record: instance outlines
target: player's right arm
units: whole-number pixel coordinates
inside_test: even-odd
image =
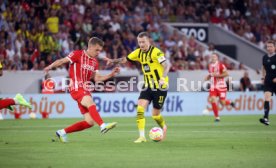
[[[132,61],[131,62],[135,61],[139,61],[138,54],[139,56],[140,49],[137,49],[135,50],[126,57],[119,58],[117,59],[110,59],[106,57],[105,60],[107,63],[107,65],[112,64],[124,64],[128,61]]]
[[[67,60],[67,57],[63,58],[57,60],[48,66],[44,68],[45,73],[49,73],[47,72],[54,68],[57,67],[58,67],[66,63],[70,62],[68,58]]]
[[[79,59],[79,51],[74,51],[70,53],[67,57],[59,59],[54,62],[45,68],[44,69],[45,72],[48,73],[48,71],[52,69],[60,66],[66,63],[69,63],[70,61],[71,64],[78,61]]]
[[[205,78],[204,80],[207,81],[209,81],[211,78],[210,72],[211,74],[210,69],[208,65],[208,73],[209,73]]]
[[[263,65],[262,68],[262,78],[261,79],[263,83],[264,80],[266,75],[266,71]]]

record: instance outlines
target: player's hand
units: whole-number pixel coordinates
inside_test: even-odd
[[[106,57],[102,60],[106,61],[106,65],[109,66],[113,64],[113,63],[112,59]]]
[[[274,78],[273,81],[273,83],[276,83],[276,78]]]
[[[119,73],[120,71],[120,67],[116,66],[118,67],[113,68],[112,72],[113,76]]]
[[[166,83],[165,78],[163,76],[159,81],[159,85],[162,86]]]
[[[49,67],[48,65],[47,67],[45,67],[43,71],[47,74],[48,74],[48,73],[51,69],[50,65]]]
[[[212,75],[208,74],[205,79],[205,81],[206,81],[210,80],[211,76]]]

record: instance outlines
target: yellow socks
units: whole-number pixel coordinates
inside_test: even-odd
[[[143,107],[138,105],[137,110],[137,124],[139,131],[140,137],[145,137],[145,120],[144,113],[144,109]]]
[[[162,115],[160,114],[157,116],[152,116],[152,117],[157,123],[161,128],[163,128],[165,124],[165,121]]]

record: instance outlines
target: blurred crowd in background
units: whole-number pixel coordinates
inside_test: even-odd
[[[10,1],[6,0],[0,0],[0,60],[3,64],[4,70],[43,70],[44,67],[50,64],[57,59],[64,57],[74,50],[82,49],[86,48],[87,42],[90,37],[95,36],[102,38],[105,42],[104,50],[100,54],[99,59],[106,57],[113,58],[117,58],[125,56],[137,47],[136,38],[137,34],[142,31],[146,31],[150,33],[153,44],[161,49],[171,63],[171,71],[184,70],[198,70],[207,69],[210,54],[214,51],[214,44],[208,44],[208,49],[196,42],[195,37],[186,37],[181,35],[176,31],[170,34],[167,28],[161,23],[164,21],[190,23],[188,22],[212,23],[217,24],[227,30],[231,31],[244,38],[264,48],[264,42],[269,39],[276,39],[276,13],[274,0],[231,0],[227,1],[221,0],[134,0],[19,0]],[[242,63],[238,66],[226,58],[221,60],[229,70],[245,69]],[[129,64],[121,68],[126,70],[135,68],[134,65]],[[105,64],[102,60],[100,69],[106,69]],[[66,71],[67,67],[61,67],[56,70],[62,71]]]

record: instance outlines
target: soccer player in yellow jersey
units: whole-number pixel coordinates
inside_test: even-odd
[[[118,59],[113,59],[113,60],[106,58],[107,64],[114,63],[126,63],[128,59],[128,61],[136,61],[141,63],[142,69],[144,76],[144,86],[142,90],[138,99],[137,114],[137,123],[139,131],[139,138],[133,142],[138,143],[146,142],[145,133],[145,120],[144,113],[148,105],[152,102],[153,104],[152,117],[163,130],[164,133],[163,140],[165,136],[167,129],[164,118],[160,113],[167,95],[168,83],[169,80],[167,75],[169,71],[170,67],[168,62],[167,62],[163,52],[159,49],[155,47],[150,44],[150,38],[148,32],[140,32],[137,38],[139,48],[135,50],[126,57]]]

